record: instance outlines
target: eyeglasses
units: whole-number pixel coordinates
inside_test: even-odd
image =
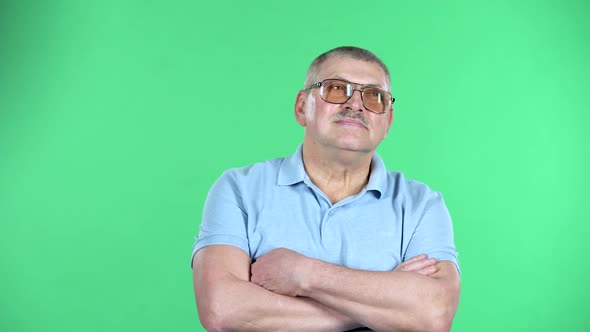
[[[386,113],[391,107],[395,100],[390,93],[382,89],[374,87],[351,82],[340,79],[327,79],[313,84],[304,90],[308,90],[320,87],[320,95],[323,100],[329,103],[338,104],[344,104],[350,99],[355,91],[359,91],[361,95],[361,99],[363,104],[366,109],[374,113],[381,114]],[[361,89],[356,89],[353,85],[361,86]]]

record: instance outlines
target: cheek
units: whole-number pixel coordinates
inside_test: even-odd
[[[374,119],[374,123],[373,121],[374,127],[372,127],[376,129],[376,133],[379,138],[384,138],[387,134],[388,125],[386,119]]]
[[[305,117],[307,122],[313,122],[313,118],[315,114],[315,100],[311,94],[307,97],[305,107]]]
[[[305,114],[305,118],[308,124],[314,122],[313,120],[315,113],[315,109],[313,108],[308,108],[310,109],[306,109]]]

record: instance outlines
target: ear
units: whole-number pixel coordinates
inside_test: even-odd
[[[294,112],[295,117],[297,121],[301,126],[305,127],[306,125],[306,121],[305,110],[307,95],[307,91],[303,90],[302,90],[298,92],[295,103]]]

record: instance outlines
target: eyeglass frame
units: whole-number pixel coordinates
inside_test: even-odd
[[[365,108],[369,111],[376,114],[386,114],[392,107],[395,101],[395,99],[391,93],[385,90],[370,84],[362,84],[354,82],[351,82],[347,80],[338,78],[328,78],[319,82],[313,83],[308,87],[303,90],[307,91],[316,88],[321,88],[325,87],[324,82],[330,80],[345,82],[351,85],[352,89],[351,95],[344,101],[340,103],[332,102],[325,100],[320,91],[320,96],[322,100],[328,103],[335,104],[344,104],[349,101],[352,97],[355,91],[359,91],[360,93],[362,103]],[[363,96],[365,88],[376,88],[385,92],[389,94],[391,98],[390,100],[391,102],[390,106],[383,112],[376,112],[370,109],[365,105]],[[361,86],[360,89],[355,88],[355,86]]]

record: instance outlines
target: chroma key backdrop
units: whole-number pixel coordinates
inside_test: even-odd
[[[307,67],[316,55],[339,45],[353,45],[371,49],[389,65],[396,102],[394,126],[378,151],[388,167],[442,192],[453,219],[462,272],[462,296],[452,331],[590,331],[590,299],[588,246],[590,214],[588,207],[590,124],[590,6],[587,1],[347,1],[113,1],[2,1],[0,5],[0,331],[202,331],[196,310],[189,262],[193,240],[199,229],[203,204],[211,184],[227,169],[292,154],[302,139],[303,129],[294,121],[293,108],[296,94],[302,87]]]

